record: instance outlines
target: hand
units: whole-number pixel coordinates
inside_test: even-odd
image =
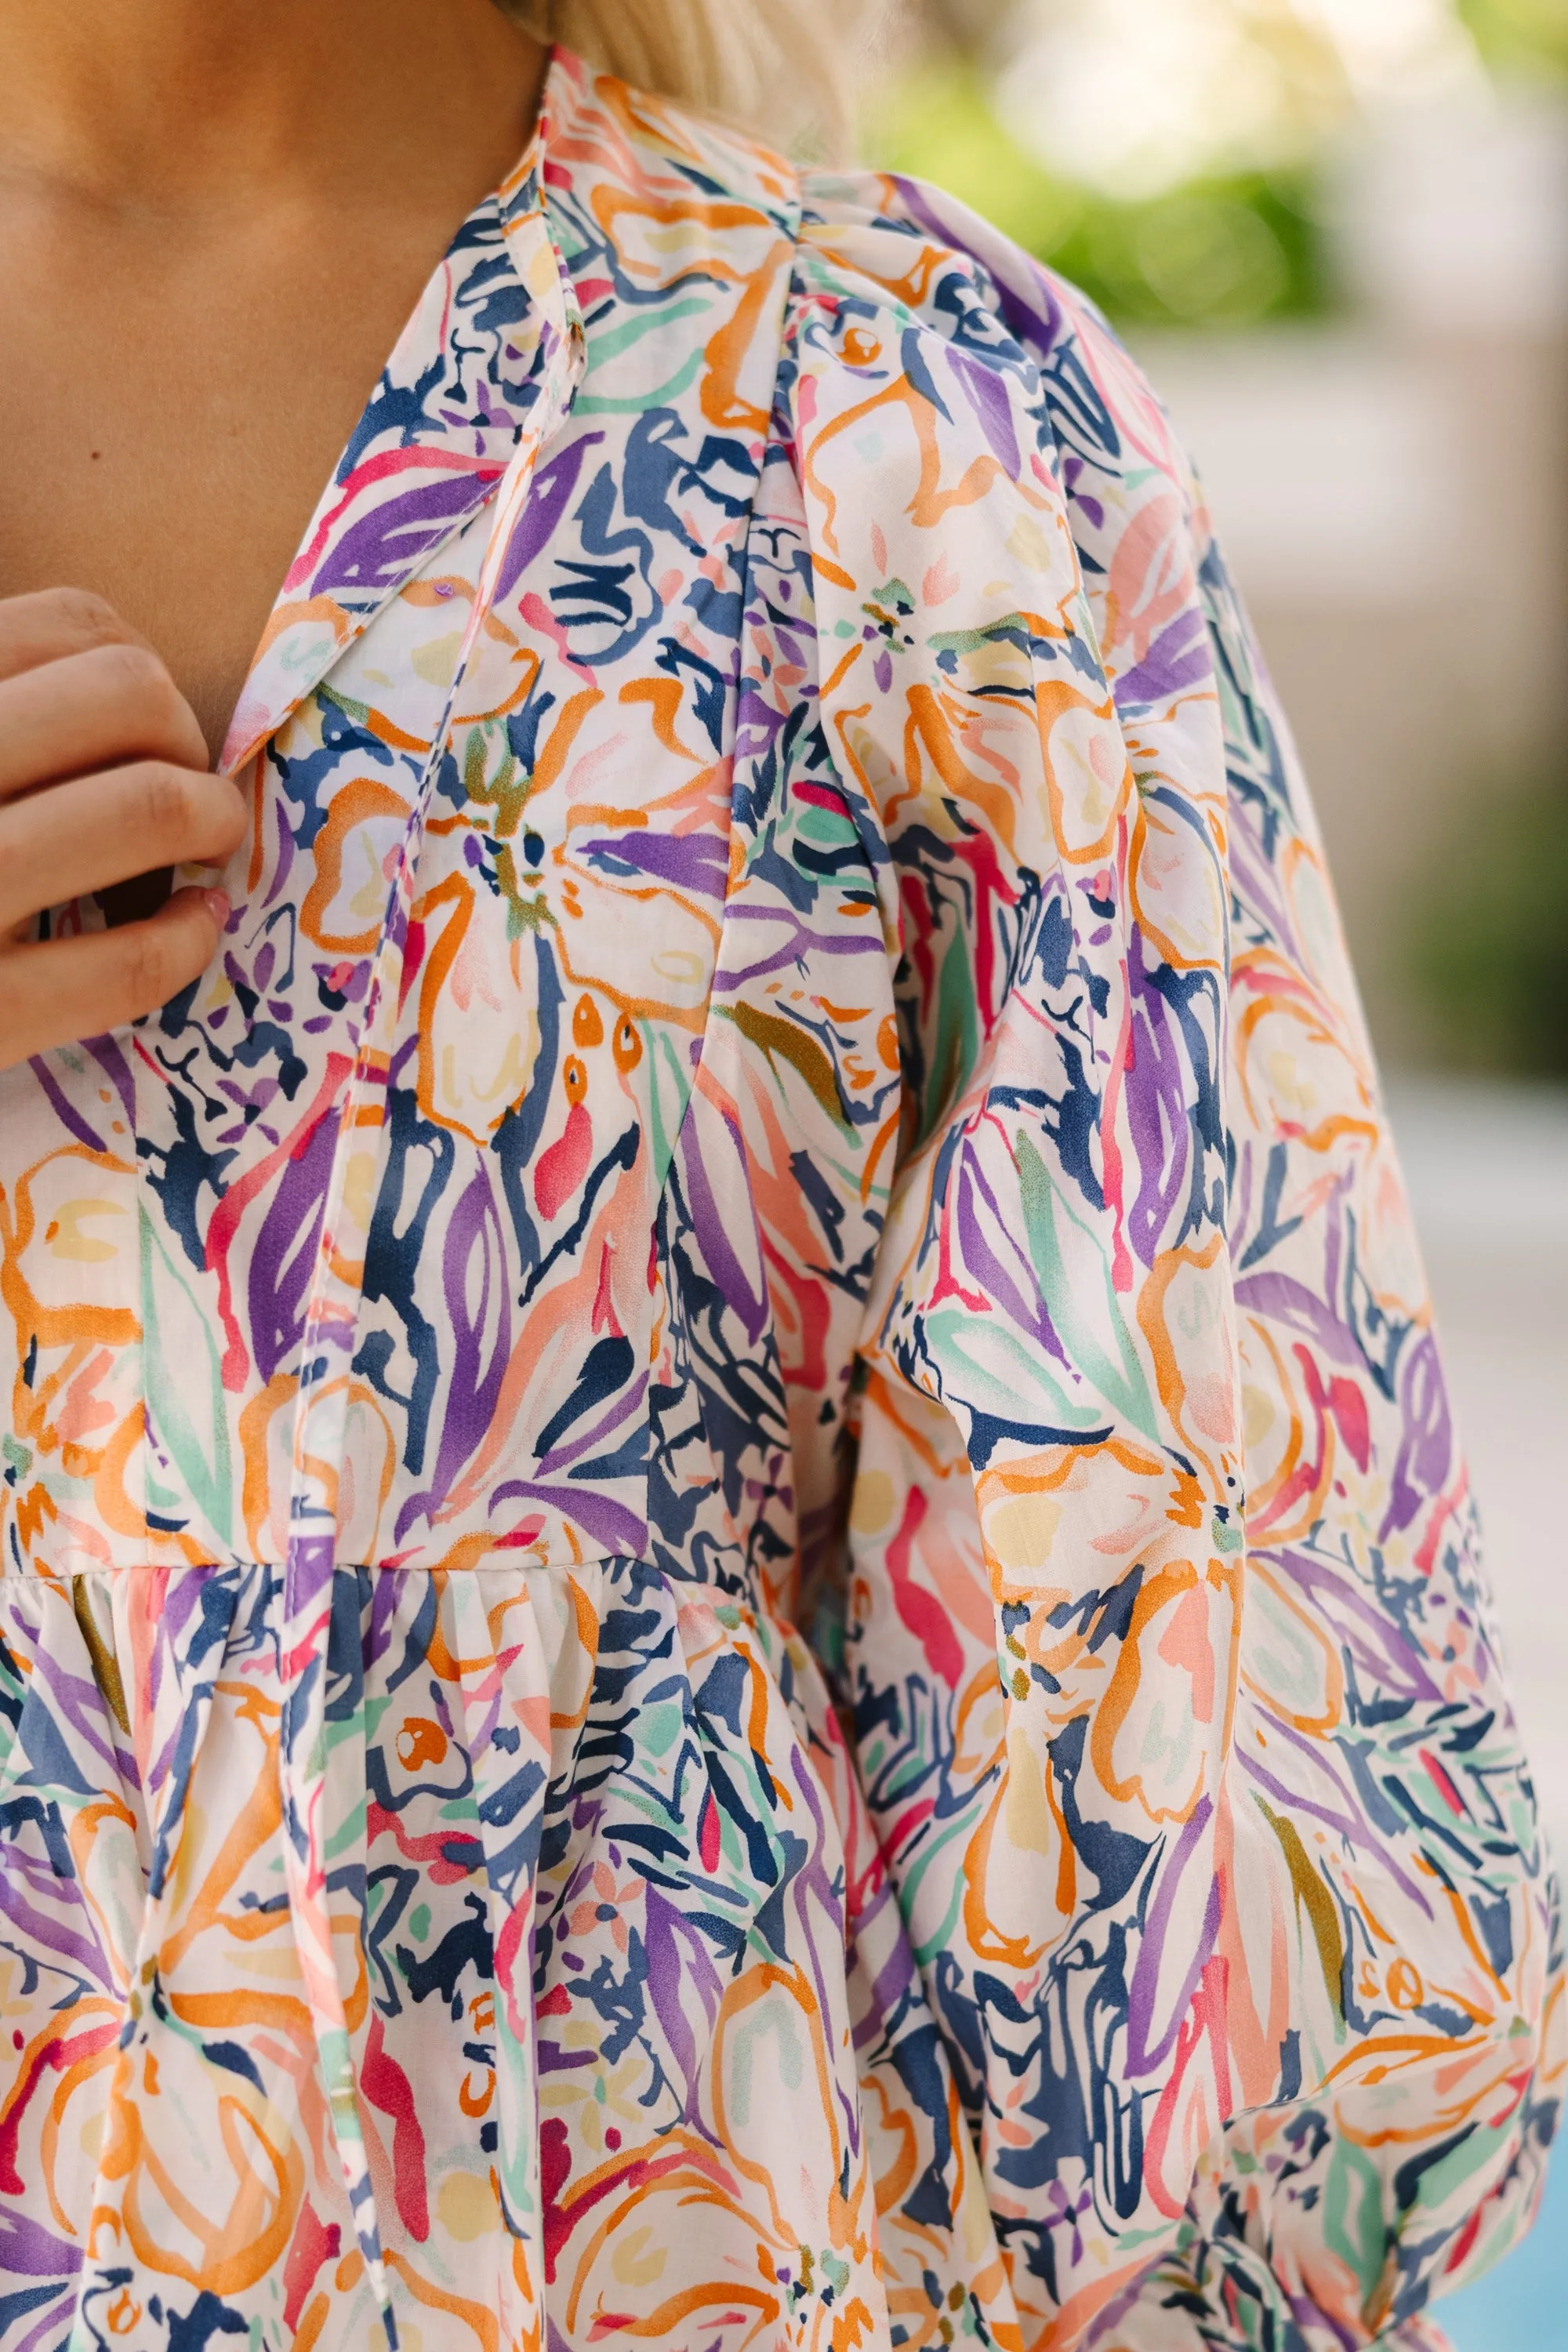
[[[152,647],[102,601],[81,591],[58,590],[0,600],[0,1069],[55,1045],[114,1029],[161,1006],[199,975],[216,953],[229,908],[218,889],[182,888],[151,916],[100,933],[39,942],[26,938],[31,919],[47,908],[185,861],[219,864],[239,845],[247,828],[247,806],[234,782],[209,773],[205,743],[192,711]]]

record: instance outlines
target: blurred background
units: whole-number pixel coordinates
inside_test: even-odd
[[[1555,1852],[1568,1863],[1568,0],[897,0],[865,76],[867,160],[942,183],[1090,292],[1150,369],[1194,455],[1311,775],[1420,1224],[1522,1717]],[[1561,2156],[1533,2236],[1498,2273],[1436,2312],[1459,2352],[1568,2352],[1568,2154]]]

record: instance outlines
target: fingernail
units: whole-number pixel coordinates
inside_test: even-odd
[[[226,893],[220,888],[205,888],[201,894],[221,933],[226,927],[231,909],[231,902]]]

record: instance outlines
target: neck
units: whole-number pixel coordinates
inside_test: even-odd
[[[366,186],[366,159],[379,160],[368,179],[381,186],[389,157],[404,175],[452,152],[452,142],[502,173],[524,147],[542,74],[544,52],[483,0],[0,0],[0,188],[7,182],[114,210],[206,217],[276,191],[280,198]]]

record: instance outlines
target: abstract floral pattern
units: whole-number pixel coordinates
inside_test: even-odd
[[[590,2347],[1322,2351],[1438,2342],[1426,2301],[1506,2249],[1531,2216],[1564,2066],[1551,1885],[1496,1651],[1423,1283],[1308,803],[1192,479],[1152,394],[1082,300],[941,196],[893,180],[810,173],[556,56],[530,155],[463,226],[386,369],[283,589],[225,753],[256,811],[221,960],[156,1019],[44,1057],[0,1081],[0,1286],[8,1409],[0,1522],[0,2346],[6,2352]]]

